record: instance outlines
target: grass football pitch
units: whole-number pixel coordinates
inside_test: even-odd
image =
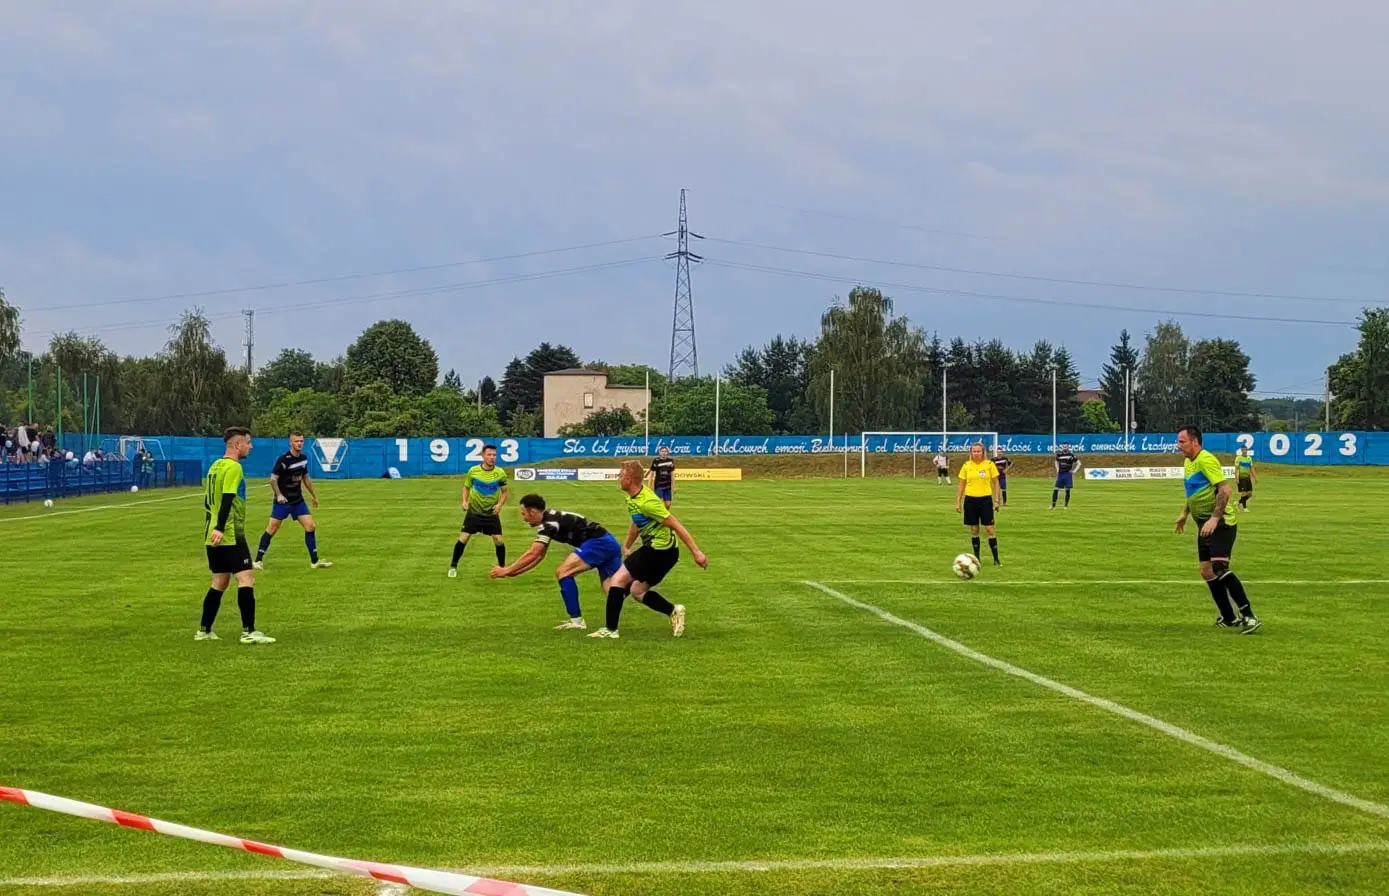
[[[1194,535],[1174,535],[1180,483],[1079,483],[1070,510],[1048,511],[1049,483],[1015,479],[999,530],[1004,565],[966,583],[951,576],[950,559],[969,548],[948,490],[926,480],[757,481],[683,484],[675,508],[711,558],[706,572],[684,558],[660,590],[689,609],[686,637],[672,639],[666,618],[628,603],[619,642],[550,630],[564,616],[552,573],[564,546],[527,577],[491,582],[492,545],[475,539],[453,580],[444,575],[459,520],[456,480],[321,482],[320,548],[335,568],[310,571],[298,526],[285,524],[258,578],[259,624],[278,644],[242,647],[234,598],[224,600],[217,644],[192,641],[206,579],[197,494],[164,492],[0,508],[0,782],[261,841],[344,857],[479,873],[588,894],[1227,893],[1386,893],[1389,885],[1389,477],[1361,470],[1305,477],[1269,469],[1241,526],[1234,560],[1265,628],[1249,637],[1213,628],[1214,606],[1195,572]],[[24,894],[377,894],[378,883],[0,802],[0,892]],[[550,502],[625,532],[621,494],[607,483],[535,483]],[[515,484],[504,520],[512,559],[532,541],[513,508],[529,484]],[[580,579],[590,631],[603,623],[596,575]],[[247,517],[255,538],[269,508],[268,490],[255,488]]]

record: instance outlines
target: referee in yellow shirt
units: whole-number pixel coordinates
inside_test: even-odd
[[[986,458],[984,445],[979,441],[970,446],[970,459],[963,464],[958,475],[956,513],[963,512],[964,525],[970,529],[973,555],[980,559],[980,542],[979,531],[981,525],[986,529],[990,548],[995,566],[1001,566],[994,523],[995,511],[1000,505],[999,472],[994,462]]]

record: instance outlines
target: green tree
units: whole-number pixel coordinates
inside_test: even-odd
[[[559,435],[566,437],[583,437],[616,436],[631,432],[637,428],[637,420],[626,406],[612,409],[602,409],[594,412],[581,422],[560,428]]]
[[[387,383],[395,393],[403,395],[423,395],[434,389],[439,375],[437,355],[428,341],[417,334],[410,324],[402,320],[387,320],[378,322],[367,328],[347,350],[345,365],[345,383],[350,389],[374,382]]]
[[[810,383],[809,361],[812,348],[811,344],[793,337],[785,338],[779,334],[760,348],[749,346],[725,369],[724,376],[728,381],[749,386],[759,386],[767,392],[769,405],[774,415],[773,426],[778,433],[815,432],[813,415],[801,412],[808,406],[807,395]],[[808,422],[812,429],[801,430]]]
[[[498,391],[496,384],[490,376],[484,376],[479,385],[478,392],[478,396],[481,402],[485,406],[496,406]]]
[[[1081,410],[1082,422],[1078,431],[1092,433],[1119,433],[1122,429],[1122,425],[1114,421],[1110,416],[1106,402],[1102,400],[1096,399],[1082,403]]]
[[[256,373],[253,379],[254,398],[258,407],[265,407],[276,390],[295,392],[304,389],[314,389],[319,383],[319,366],[310,353],[299,349],[286,348]]]
[[[346,390],[346,383],[345,360],[340,356],[327,363],[321,362],[316,364],[316,368],[314,387],[315,391],[328,394],[338,394]]]
[[[1190,343],[1179,325],[1172,321],[1158,323],[1154,332],[1148,335],[1140,366],[1137,392],[1145,411],[1145,428],[1157,432],[1170,432],[1189,422],[1188,416],[1191,412],[1189,367]]]
[[[170,327],[171,336],[159,358],[157,382],[157,419],[164,424],[158,431],[165,433],[214,436],[230,425],[248,425],[250,421],[250,382],[244,371],[230,367],[224,351],[213,343],[209,320],[200,308],[184,313],[178,322]]]
[[[1236,341],[1225,339],[1198,340],[1192,346],[1189,358],[1188,374],[1191,393],[1192,412],[1202,427],[1213,432],[1236,432],[1258,429],[1260,422],[1259,413],[1249,396],[1255,385],[1255,379],[1249,369],[1250,360]]]
[[[257,435],[272,437],[285,437],[297,430],[311,437],[333,437],[342,433],[343,409],[340,396],[316,391],[307,387],[296,390],[277,389],[270,397],[266,407],[255,416],[255,430]]]
[[[1359,340],[1355,350],[1340,357],[1330,370],[1330,385],[1332,393],[1332,418],[1338,427],[1376,431],[1389,428],[1389,307],[1363,310],[1358,326]]]
[[[442,388],[453,392],[461,396],[464,394],[464,390],[461,379],[455,369],[450,369],[445,375],[442,384]]]
[[[412,405],[420,411],[431,434],[442,437],[499,436],[504,433],[493,406],[485,406],[479,408],[475,402],[470,402],[459,393],[445,387],[440,387],[427,395],[413,401]]]
[[[508,365],[502,379],[497,400],[498,409],[504,420],[509,420],[509,415],[516,410],[535,410],[543,407],[543,383],[545,374],[562,370],[578,368],[582,365],[578,356],[570,347],[543,342],[524,358],[514,358]]]
[[[1140,362],[1139,352],[1132,346],[1129,332],[1125,329],[1120,332],[1119,342],[1111,348],[1110,359],[1102,368],[1100,383],[1109,417],[1120,422],[1120,430],[1125,417],[1124,409],[1125,385],[1125,371],[1129,374],[1128,393],[1132,402],[1133,393],[1136,389],[1136,384]]]
[[[810,389],[820,421],[828,421],[830,371],[835,371],[836,427],[847,432],[912,429],[921,406],[926,364],[926,347],[923,334],[901,317],[894,317],[892,300],[874,288],[854,287],[845,303],[834,303],[821,317],[821,331],[810,359]]]
[[[512,411],[505,425],[506,434],[518,438],[537,438],[542,436],[544,423],[543,410],[538,409],[518,409]]]
[[[678,435],[710,435],[715,431],[716,401],[719,433],[737,435],[760,435],[772,433],[774,415],[768,406],[766,391],[760,387],[729,383],[716,384],[712,378],[700,377],[670,383],[664,394],[652,398],[652,421],[659,420],[663,429]]]
[[[20,350],[21,328],[21,321],[18,309],[6,300],[4,292],[0,287],[0,366],[7,366],[13,364],[16,360]]]

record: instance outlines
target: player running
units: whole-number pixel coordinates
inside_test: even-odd
[[[1063,509],[1068,508],[1070,500],[1074,474],[1079,468],[1079,460],[1067,443],[1063,443],[1060,450],[1056,452],[1054,460],[1056,475],[1051,502],[1051,509],[1055,509],[1059,492],[1064,489],[1064,502]]]
[[[254,571],[249,547],[245,537],[245,478],[241,463],[250,453],[252,446],[249,430],[243,427],[230,427],[224,431],[225,454],[210,466],[205,481],[205,547],[212,585],[204,597],[200,627],[195,635],[195,641],[220,641],[213,630],[223,596],[234,576],[237,584],[237,597],[243,628],[240,643],[251,645],[276,643],[273,639],[256,629],[255,618]]]
[[[958,475],[956,513],[963,513],[963,524],[970,529],[972,550],[976,560],[980,559],[980,525],[984,526],[987,532],[989,545],[995,566],[1001,566],[995,529],[994,516],[1000,502],[999,472],[994,463],[986,458],[983,442],[977,442],[970,446],[970,459],[963,464]]]
[[[632,521],[623,547],[625,558],[621,567],[612,578],[607,590],[606,625],[588,637],[618,639],[620,618],[625,598],[628,594],[651,609],[670,617],[673,636],[680,637],[685,629],[685,609],[683,605],[674,605],[652,588],[658,585],[676,564],[679,558],[678,538],[690,551],[695,563],[702,569],[708,568],[708,560],[684,525],[670,513],[661,500],[643,484],[644,472],[639,462],[629,461],[621,465],[620,487],[627,495],[627,509]],[[639,535],[643,544],[634,551],[630,550]]]
[[[673,485],[675,466],[675,461],[670,456],[669,448],[663,445],[658,450],[658,457],[653,460],[648,474],[652,484],[651,487],[656,496],[662,500],[667,509],[671,508],[674,489]]]
[[[253,567],[258,570],[264,569],[263,560],[271,545],[271,541],[285,519],[291,516],[302,525],[305,535],[305,543],[311,562],[311,568],[319,569],[332,567],[332,562],[319,559],[316,537],[316,525],[308,505],[304,500],[303,494],[306,489],[315,509],[320,505],[311,476],[308,471],[308,457],[303,453],[304,435],[295,431],[290,437],[290,450],[278,458],[272,470],[270,484],[275,498],[266,530],[261,536]]]
[[[1006,455],[1003,448],[996,446],[992,460],[998,472],[998,482],[1001,499],[1000,507],[1007,506],[1008,485],[1007,480],[1007,472],[1012,462]]]
[[[490,536],[494,544],[498,566],[506,566],[506,551],[499,514],[508,497],[508,479],[506,471],[496,466],[497,448],[490,444],[483,448],[481,464],[471,468],[464,476],[461,504],[465,512],[462,530],[454,547],[448,577],[457,577],[457,567],[472,534],[484,534]]]
[[[1241,447],[1235,458],[1238,491],[1240,495],[1239,504],[1243,512],[1249,512],[1248,503],[1251,497],[1257,477],[1251,451],[1248,447]]]
[[[1230,558],[1237,534],[1235,509],[1230,504],[1231,488],[1218,459],[1203,447],[1203,434],[1197,426],[1186,426],[1177,433],[1178,448],[1184,457],[1184,481],[1186,502],[1175,526],[1176,533],[1183,534],[1188,517],[1194,517],[1199,529],[1197,542],[1200,574],[1207,584],[1220,615],[1215,624],[1224,628],[1239,628],[1242,634],[1249,634],[1259,629],[1262,623],[1254,614],[1242,583],[1230,569]]]
[[[611,580],[621,567],[623,556],[622,549],[614,536],[598,523],[573,512],[546,509],[545,499],[536,493],[520,498],[520,515],[527,524],[537,528],[536,542],[511,566],[495,566],[489,575],[494,578],[517,577],[536,567],[544,558],[551,542],[558,541],[576,549],[560,563],[555,572],[563,602],[569,615],[568,620],[556,626],[555,630],[582,630],[587,628],[580,609],[579,591],[575,576],[595,568],[599,573],[602,591],[606,594]]]
[[[937,471],[938,485],[948,484],[950,476],[948,462],[948,458],[943,450],[934,457],[934,463]]]

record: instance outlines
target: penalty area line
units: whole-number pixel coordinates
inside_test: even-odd
[[[1177,740],[1193,745],[1309,793],[1380,818],[1389,818],[1389,807],[1321,784],[1180,727],[1106,699],[1098,697],[984,654],[921,625],[898,617],[883,609],[860,601],[817,582],[806,580],[804,584],[853,607],[869,612],[885,621],[913,632],[925,639],[974,661],[1087,704],[1149,727]]]
[[[1344,856],[1389,851],[1389,840],[1354,843],[1332,844],[1237,845],[1223,847],[948,855],[929,856],[708,861],[662,861],[615,864],[593,863],[494,866],[469,869],[471,874],[548,876],[559,875],[594,875],[599,876],[665,874],[769,873],[795,871],[854,871],[1127,862],[1294,855]],[[61,876],[0,879],[0,888],[53,888],[87,886],[151,885],[183,882],[309,880],[339,877],[328,872],[179,872],[117,876]],[[398,885],[384,884],[377,892],[382,895],[402,892]]]
[[[977,577],[969,582],[969,587],[990,586],[1052,587],[1142,585],[1174,586],[1189,585],[1199,580],[1194,577],[1179,579],[1078,580],[1018,581],[992,581]],[[840,585],[911,585],[945,587],[964,586],[964,579],[914,579],[904,578],[884,579],[824,579],[825,583]],[[1330,586],[1353,585],[1389,585],[1389,579],[1368,579],[1264,580],[1242,579],[1245,584],[1263,586]]]

